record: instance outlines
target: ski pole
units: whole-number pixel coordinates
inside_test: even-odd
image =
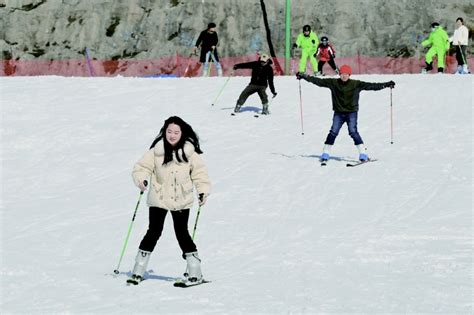
[[[301,124],[301,129],[302,133],[300,134],[304,135],[304,131],[303,118],[303,114],[302,97],[301,84],[301,80],[299,80],[299,92],[300,104],[300,108]]]
[[[390,113],[391,129],[391,144],[395,143],[393,141],[393,107],[392,96],[392,92],[393,88],[390,88]]]
[[[468,64],[466,60],[463,52],[461,48],[461,46],[458,42],[458,48],[461,54],[462,58],[463,61],[465,65],[469,65]]]
[[[121,253],[117,267],[114,271],[115,274],[119,274],[120,273],[119,270],[122,259],[124,255],[125,250],[127,246],[129,238],[136,215],[141,199],[142,196],[144,192],[142,191],[140,191],[139,197],[137,202],[133,216],[129,226],[128,230],[123,247]],[[148,183],[145,179],[144,183],[145,187],[146,187]]]
[[[185,77],[188,71],[192,61],[192,56],[196,54],[192,53],[189,56],[189,60],[186,68],[185,69],[184,74],[183,72],[183,77]]]
[[[230,76],[227,78],[224,84],[217,95],[212,104],[212,106],[214,106],[217,100],[221,94],[227,84],[232,76],[233,76],[233,72],[231,72]]]
[[[192,237],[193,241],[195,239],[195,235],[197,227],[199,217],[201,208],[201,206],[199,206],[197,212],[196,218],[193,231]]]

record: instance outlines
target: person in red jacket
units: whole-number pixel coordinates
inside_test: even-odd
[[[318,66],[319,72],[315,75],[323,75],[323,65],[327,62],[336,73],[337,74],[339,74],[339,70],[336,65],[334,60],[335,58],[335,54],[336,52],[334,48],[329,42],[328,37],[324,36],[322,37],[321,38],[321,42],[318,47],[316,55],[319,59]]]

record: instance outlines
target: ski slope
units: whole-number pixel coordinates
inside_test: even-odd
[[[393,93],[393,145],[390,141],[390,90],[361,92],[358,128],[371,156],[379,161],[348,169],[345,161],[357,158],[357,152],[344,125],[332,152],[335,157],[325,168],[317,162],[332,119],[329,90],[301,81],[303,120],[301,124],[298,82],[294,77],[275,77],[277,95],[270,107],[271,116],[252,117],[262,107],[256,94],[250,97],[237,117],[230,114],[241,91],[250,82],[250,77],[232,77],[214,105],[210,106],[227,78],[179,78],[173,79],[115,78],[0,77],[1,107],[1,280],[0,313],[5,314],[219,314],[412,313],[473,314],[473,217],[472,212],[473,76],[435,75],[366,75],[353,78],[375,82],[396,81]],[[113,276],[139,194],[130,176],[132,166],[146,151],[167,117],[177,114],[192,125],[199,135],[214,189],[201,213],[196,238],[205,278],[213,282],[189,289],[173,288],[172,283],[186,269],[168,216],[162,236],[151,258],[146,281],[134,288],[124,284],[132,268],[138,245],[147,228],[148,211],[143,197],[118,277]],[[191,212],[190,230],[194,224],[197,206]]]

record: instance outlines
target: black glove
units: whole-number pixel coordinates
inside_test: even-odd
[[[237,65],[234,65],[233,68],[233,70],[236,70],[237,69]]]
[[[335,56],[336,55],[332,54],[329,56],[333,59],[335,59]]]
[[[313,38],[312,42],[314,45],[316,43],[314,39]]]
[[[204,193],[200,193],[198,196],[199,201],[199,205],[202,206],[206,203],[206,195]]]
[[[385,82],[385,87],[388,87],[393,89],[395,87],[395,83],[394,81],[390,81],[386,83]]]
[[[296,43],[294,43],[292,47],[294,49],[296,49],[298,47]]]
[[[299,80],[301,80],[302,76],[303,78],[303,73],[297,72],[296,74],[296,78]]]
[[[313,56],[316,58],[317,58],[317,54],[316,52]]]
[[[272,92],[273,96],[274,99],[277,95],[277,93],[276,92]]]

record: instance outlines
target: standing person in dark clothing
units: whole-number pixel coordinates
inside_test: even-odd
[[[380,90],[384,88],[394,88],[395,84],[393,81],[382,83],[371,83],[357,80],[353,80],[349,78],[352,73],[352,69],[347,65],[340,66],[340,78],[321,79],[298,72],[296,76],[298,80],[303,79],[318,86],[329,88],[331,92],[333,109],[334,113],[333,118],[333,122],[329,133],[326,139],[325,144],[321,158],[322,162],[328,161],[329,157],[330,151],[341,128],[345,122],[348,126],[349,134],[352,138],[359,152],[359,160],[366,161],[369,159],[362,139],[357,130],[357,118],[359,107],[359,95],[362,90]]]
[[[272,61],[267,54],[261,54],[258,61],[256,61],[245,63],[235,64],[233,68],[234,70],[239,69],[252,69],[251,80],[249,85],[244,89],[240,95],[234,110],[235,113],[240,112],[241,107],[245,102],[249,96],[257,92],[263,105],[262,114],[267,116],[270,112],[269,111],[268,97],[266,93],[267,86],[269,86],[274,98],[277,94],[273,82],[273,74]]]
[[[194,47],[193,52],[195,54],[198,48],[201,48],[200,58],[200,62],[204,64],[203,69],[202,76],[208,76],[209,65],[209,61],[212,59],[216,66],[218,76],[222,76],[223,73],[221,63],[220,65],[217,49],[218,40],[218,36],[216,30],[216,24],[211,22],[208,25],[207,29],[202,31],[199,36]]]

